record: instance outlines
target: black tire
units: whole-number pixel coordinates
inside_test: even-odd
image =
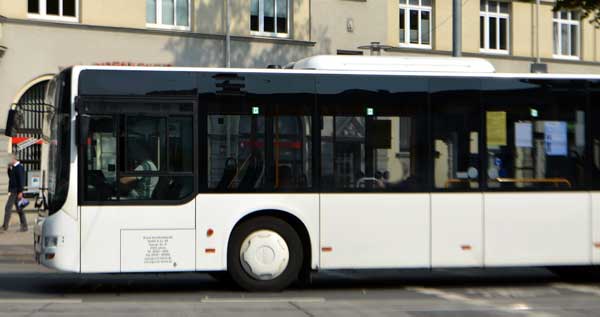
[[[297,280],[303,263],[303,250],[301,241],[296,231],[286,222],[277,218],[266,216],[259,217],[250,219],[238,225],[234,230],[230,238],[227,256],[228,268],[229,274],[234,282],[245,290],[252,291],[281,291]],[[260,230],[271,230],[279,234],[286,242],[290,253],[287,267],[282,274],[271,280],[257,280],[247,273],[242,266],[240,258],[240,251],[243,241],[252,233]]]

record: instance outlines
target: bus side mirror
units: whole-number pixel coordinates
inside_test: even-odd
[[[78,117],[78,126],[77,133],[78,145],[85,145],[90,125],[90,116],[80,114]]]
[[[6,125],[5,130],[5,135],[9,137],[11,137],[16,136],[17,132],[17,131],[20,127],[20,123],[22,122],[21,117],[21,115],[14,105],[13,105],[9,111],[8,113]]]

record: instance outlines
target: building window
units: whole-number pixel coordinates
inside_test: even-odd
[[[77,22],[78,14],[78,0],[28,0],[28,17],[33,18],[51,19],[71,22]]]
[[[554,49],[554,57],[565,58],[578,58],[579,54],[580,32],[580,13],[573,11],[560,11],[558,12],[554,12],[553,25]]]
[[[146,21],[148,27],[163,28],[171,29],[188,30],[190,29],[190,0],[146,0]]]
[[[287,36],[289,29],[289,0],[251,0],[251,12],[250,27],[252,32],[256,34],[262,35]]]
[[[481,0],[480,3],[480,48],[482,52],[501,53],[508,53],[509,33],[509,3],[504,2]]]
[[[432,5],[431,0],[400,0],[399,5],[399,31],[400,46],[409,47],[420,47],[431,48],[431,21]]]

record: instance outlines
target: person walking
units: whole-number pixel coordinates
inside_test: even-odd
[[[23,193],[25,182],[25,170],[23,165],[19,162],[13,153],[11,156],[11,162],[8,167],[9,187],[9,196],[5,206],[5,211],[3,227],[4,231],[7,231],[12,213],[13,205],[19,215],[21,226],[20,231],[24,232],[28,230],[27,220],[24,213],[22,204],[18,204],[24,198]]]

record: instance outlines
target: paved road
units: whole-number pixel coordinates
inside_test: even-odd
[[[9,233],[0,234],[0,316],[245,316],[410,316],[414,317],[433,316],[469,317],[474,316],[600,316],[600,273],[582,275],[575,279],[560,278],[541,268],[518,269],[514,268],[483,270],[474,269],[452,270],[400,270],[353,272],[322,272],[315,275],[311,285],[292,289],[279,293],[247,293],[225,284],[219,283],[205,274],[194,273],[153,275],[130,274],[126,275],[84,275],[57,273],[32,263],[31,233],[16,233],[15,225]]]
[[[82,275],[55,273],[30,263],[10,263],[6,261],[0,265],[0,316],[221,316],[418,316],[600,316],[600,277],[596,276],[578,280],[561,279],[543,269],[533,269],[409,271],[332,272],[317,273],[311,286],[291,289],[280,293],[247,293],[217,282],[205,274],[127,275]]]

